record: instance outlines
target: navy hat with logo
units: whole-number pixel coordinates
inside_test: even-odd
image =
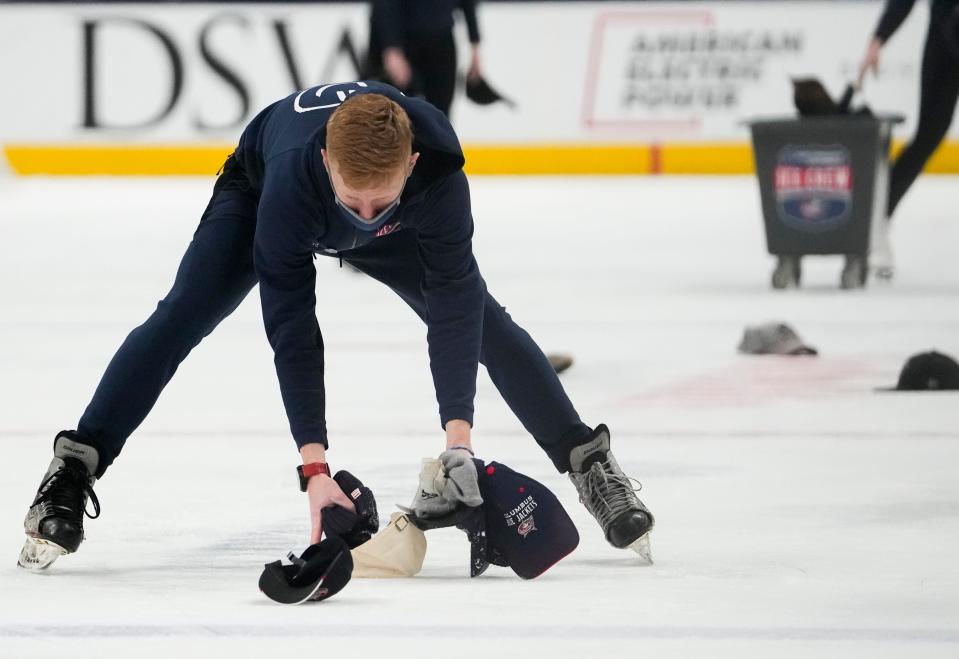
[[[930,351],[911,356],[904,365],[901,371],[896,386],[886,390],[910,391],[959,390],[959,364],[950,356],[934,351]]]
[[[510,568],[523,579],[532,579],[543,573],[573,551],[578,546],[579,536],[575,526],[558,499],[547,487],[533,479],[497,462],[492,462],[484,466],[478,461],[480,489],[484,502],[473,515],[458,526],[466,531],[471,544],[471,576],[478,576],[484,572],[490,563]]]

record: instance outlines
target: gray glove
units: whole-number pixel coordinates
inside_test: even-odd
[[[470,452],[460,449],[450,449],[443,452],[438,459],[424,459],[420,475],[420,482],[410,508],[411,515],[417,520],[449,518],[459,509],[476,507],[481,505],[483,501],[479,490],[477,470]]]

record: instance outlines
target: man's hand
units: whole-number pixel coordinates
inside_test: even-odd
[[[443,452],[438,459],[424,460],[419,484],[410,508],[411,515],[420,520],[444,520],[449,523],[441,525],[452,525],[456,523],[452,515],[461,509],[482,505],[478,482],[478,474],[471,455],[468,451],[461,449],[451,449]]]
[[[878,75],[879,59],[882,43],[877,37],[873,37],[870,42],[860,64],[856,87],[857,89],[861,89],[867,73],[871,70],[874,75]]]
[[[339,486],[331,477],[324,474],[320,474],[310,477],[307,486],[311,523],[310,545],[319,543],[322,532],[322,510],[327,507],[337,505],[356,513],[354,503],[342,492]]]
[[[473,81],[481,77],[482,73],[481,61],[479,44],[472,44],[470,62],[467,72],[467,79]]]
[[[383,64],[386,72],[394,86],[401,90],[407,89],[412,79],[412,71],[409,62],[400,48],[395,47],[391,47],[383,50]]]

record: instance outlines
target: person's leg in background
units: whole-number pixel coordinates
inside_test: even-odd
[[[894,276],[894,263],[889,237],[889,231],[892,218],[900,203],[944,138],[950,126],[959,94],[959,54],[951,47],[943,30],[944,18],[935,10],[935,3],[924,48],[921,72],[919,118],[914,136],[898,156],[891,170],[887,204],[886,221],[882,223],[875,235],[870,257],[871,268],[879,279],[888,280]]]
[[[900,154],[892,168],[888,204],[888,216],[891,218],[902,199],[945,136],[952,121],[959,93],[959,57],[950,49],[940,23],[934,16],[930,25],[924,50],[921,75],[919,119],[914,137]]]
[[[421,93],[425,99],[439,109],[449,118],[455,91],[457,56],[454,36],[452,31],[423,34],[411,39],[407,52],[412,67],[416,74],[418,86],[417,91]]]

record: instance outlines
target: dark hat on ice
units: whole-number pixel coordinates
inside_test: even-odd
[[[758,355],[772,354],[779,355],[817,355],[818,351],[814,348],[804,344],[794,329],[785,323],[779,322],[772,322],[761,325],[746,327],[738,349],[742,353]]]
[[[336,537],[331,537],[307,548],[299,558],[291,552],[288,555],[291,565],[283,565],[280,560],[265,565],[259,580],[259,589],[273,601],[284,604],[299,604],[309,601],[318,601],[329,598],[341,590],[352,579],[353,563],[349,548],[344,541]]]
[[[579,536],[574,524],[557,498],[547,487],[533,479],[497,462],[491,462],[484,467],[478,464],[480,476],[479,483],[483,501],[480,513],[465,527],[471,544],[471,576],[477,576],[483,573],[490,563],[511,568],[520,578],[529,579],[537,577],[568,555],[578,546]]]
[[[959,390],[959,364],[950,356],[934,351],[930,351],[911,356],[906,362],[901,370],[897,384],[893,390],[902,391],[918,391]]]
[[[468,99],[480,105],[489,105],[501,101],[511,108],[516,106],[515,102],[503,96],[493,88],[489,84],[481,75],[474,77],[467,77],[465,85],[465,92]]]

